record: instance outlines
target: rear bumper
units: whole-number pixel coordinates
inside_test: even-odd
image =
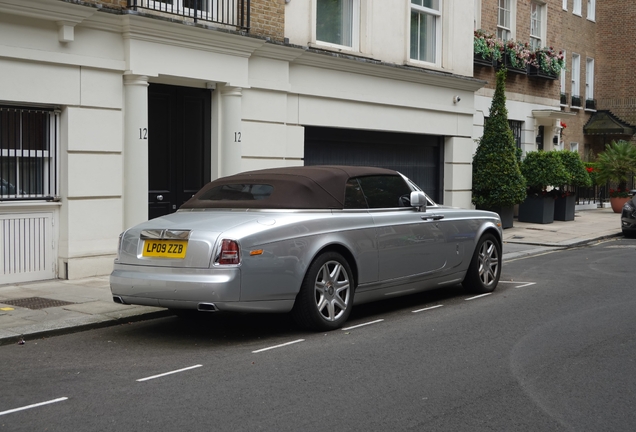
[[[137,297],[156,300],[153,306],[161,306],[160,301],[207,302],[240,301],[240,269],[235,267],[220,269],[191,269],[115,264],[114,270],[110,276],[110,285],[112,294],[121,296],[124,300]]]
[[[129,265],[116,263],[113,271],[110,276],[110,284],[112,295],[120,298],[124,303],[178,309],[199,309],[199,303],[214,304],[215,308],[220,311],[253,312],[289,312],[293,306],[293,300],[261,301],[240,302],[241,276],[240,269],[236,267],[204,269],[192,269]]]

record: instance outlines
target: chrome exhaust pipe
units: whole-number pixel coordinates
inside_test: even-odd
[[[218,310],[216,306],[212,303],[198,303],[198,307],[197,309],[198,311],[207,312],[217,312]]]
[[[126,304],[127,304],[121,297],[117,295],[113,295],[113,301],[116,303],[125,305]]]

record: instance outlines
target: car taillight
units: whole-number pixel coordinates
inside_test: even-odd
[[[237,242],[233,240],[223,239],[220,252],[217,259],[217,264],[222,265],[236,265],[240,263],[240,259],[239,246]]]

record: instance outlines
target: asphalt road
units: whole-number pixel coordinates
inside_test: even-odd
[[[311,333],[298,330],[287,316],[257,315],[214,315],[194,321],[166,318],[0,347],[0,431],[299,431],[605,431],[632,431],[636,422],[636,336],[634,266],[636,255],[636,240],[617,239],[589,247],[557,252],[506,262],[500,287],[491,295],[473,298],[458,287],[355,308],[346,329],[325,333]]]

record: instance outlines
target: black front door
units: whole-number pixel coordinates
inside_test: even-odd
[[[148,115],[149,133],[149,208],[148,217],[151,219],[174,212],[197,191],[210,180],[211,120],[210,110],[211,106],[209,90],[156,84],[150,84],[149,89]]]

